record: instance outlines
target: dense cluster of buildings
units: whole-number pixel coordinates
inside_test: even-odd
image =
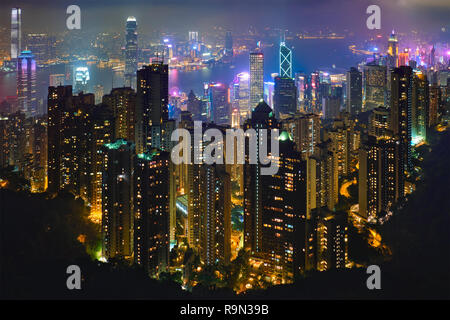
[[[118,258],[142,265],[151,277],[170,268],[169,252],[175,244],[185,243],[197,252],[203,265],[228,264],[233,258],[231,212],[234,205],[232,184],[236,183],[242,196],[243,218],[242,247],[249,252],[252,267],[261,269],[275,283],[289,283],[299,274],[312,270],[338,269],[348,267],[348,229],[352,214],[368,223],[375,223],[390,214],[392,207],[410,191],[411,183],[408,179],[414,174],[413,149],[415,145],[427,142],[428,135],[442,120],[450,86],[448,66],[434,58],[427,68],[398,54],[398,41],[394,32],[390,37],[386,53],[339,76],[320,71],[307,74],[300,72],[293,74],[292,53],[284,40],[280,44],[280,69],[272,84],[264,83],[264,52],[259,46],[249,54],[250,67],[248,72],[239,73],[231,84],[206,83],[203,95],[198,97],[191,91],[176,117],[170,117],[169,66],[160,58],[138,69],[136,19],[131,17],[126,21],[125,87],[115,88],[107,95],[100,91],[95,95],[65,84],[63,79],[56,78],[48,90],[46,117],[37,117],[35,96],[36,64],[31,51],[20,51],[20,36],[12,38],[12,49],[17,55],[18,107],[13,113],[8,102],[2,103],[0,117],[0,167],[14,165],[31,184],[31,191],[55,193],[67,191],[84,200],[94,220],[102,225],[102,257],[107,260]],[[262,164],[249,163],[249,140],[243,148],[245,163],[223,164],[202,164],[202,152],[209,144],[178,140],[192,146],[191,164],[171,162],[171,153],[176,143],[170,139],[175,129],[184,129],[195,139],[197,121],[201,121],[200,134],[211,128],[224,133],[228,129],[256,130],[260,141],[260,129],[279,130],[279,154],[268,154],[277,163],[278,171],[275,175],[261,175]],[[347,211],[337,210],[342,184],[354,179],[358,185],[357,210]],[[233,55],[231,33],[226,33],[225,55]],[[220,149],[236,148],[223,140]],[[196,43],[199,34],[191,33],[190,42]],[[17,28],[17,10],[13,20],[13,33]]]

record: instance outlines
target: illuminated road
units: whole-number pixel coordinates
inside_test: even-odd
[[[348,187],[353,184],[356,184],[356,179],[349,181],[345,181],[342,185],[340,189],[340,194],[345,197],[348,198],[350,198],[350,195],[348,191]]]

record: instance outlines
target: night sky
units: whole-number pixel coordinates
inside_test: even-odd
[[[230,29],[247,28],[249,25],[279,27],[315,28],[327,26],[337,31],[347,29],[356,33],[366,32],[365,23],[367,16],[365,10],[369,4],[379,4],[382,10],[382,29],[386,31],[392,28],[402,31],[409,31],[411,27],[419,30],[438,32],[443,26],[449,29],[450,1],[445,0],[290,0],[149,0],[32,0],[2,0],[0,6],[0,24],[6,27],[9,23],[9,7],[18,6],[24,8],[23,15],[24,28],[26,31],[41,32],[63,31],[65,27],[65,8],[71,4],[80,5],[82,12],[82,26],[92,31],[122,31],[124,23],[116,23],[131,15],[137,16],[141,30],[152,29],[169,30],[195,28],[203,30],[215,25],[220,25]]]

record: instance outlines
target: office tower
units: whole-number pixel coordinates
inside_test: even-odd
[[[264,98],[268,105],[273,109],[274,107],[274,94],[275,88],[274,90],[275,84],[276,83],[269,81],[271,82],[264,82]]]
[[[231,121],[231,127],[236,129],[239,128],[240,128],[240,114],[238,109],[234,109],[232,110]]]
[[[201,121],[202,119],[202,104],[201,100],[198,99],[192,90],[191,90],[188,95],[187,106],[187,111],[191,113],[194,121]]]
[[[336,119],[339,118],[340,110],[340,99],[336,97],[328,96],[330,97],[323,97],[322,100],[322,118],[326,120]]]
[[[438,112],[440,104],[441,98],[441,90],[439,86],[437,85],[431,85],[429,89],[429,107],[428,122],[428,126],[431,128],[438,124]]]
[[[17,92],[19,109],[26,114],[27,117],[33,117],[37,115],[36,81],[36,63],[34,59],[34,55],[30,51],[26,50],[22,51],[18,58],[17,63]]]
[[[65,74],[50,74],[49,79],[49,86],[51,87],[64,86],[65,84]]]
[[[250,55],[250,110],[257,106],[263,98],[264,90],[264,54],[259,51],[249,53]]]
[[[35,33],[31,34],[27,34],[27,40],[26,42],[27,46],[26,46],[28,50],[32,51],[35,56],[37,64],[40,66],[51,59],[55,56],[55,45],[56,39],[44,33]]]
[[[227,125],[231,123],[231,108],[229,100],[229,90],[227,86],[221,83],[209,83],[208,93],[210,104],[210,120],[216,124],[223,124]]]
[[[305,110],[306,91],[307,81],[307,75],[303,73],[296,73],[295,76],[295,81],[297,89],[298,109],[302,112],[306,111]]]
[[[102,253],[103,257],[107,259],[118,257],[127,259],[131,258],[133,251],[133,229],[134,225],[133,192],[133,165],[135,149],[134,144],[122,139],[103,145],[103,154],[104,158],[103,162],[102,179],[102,236],[103,240]]]
[[[134,227],[134,259],[137,264],[142,265],[147,272],[152,276],[156,276],[159,272],[167,271],[169,266],[170,224],[170,182],[172,182],[170,178],[171,172],[170,170],[171,162],[169,153],[154,149],[146,153],[138,154],[135,160],[134,183],[135,192],[134,203],[135,222]]]
[[[404,195],[404,185],[403,162],[401,142],[396,138],[385,137],[378,139],[373,136],[369,136],[367,142],[363,144],[359,151],[359,192],[358,196],[359,200],[359,214],[370,221],[375,221],[381,212],[388,213],[393,204]]]
[[[86,199],[92,158],[90,146],[91,132],[91,124],[90,115],[95,99],[93,94],[81,94],[77,96],[72,96],[72,86],[61,86],[57,87],[49,87],[48,99],[48,186],[49,192],[58,192],[64,188],[73,193]]]
[[[343,119],[334,121],[331,126],[324,131],[323,137],[324,141],[329,141],[329,149],[337,156],[339,177],[341,178],[350,174],[352,170],[355,166],[357,161],[357,155],[358,145],[356,145],[355,130],[355,122],[347,116],[349,114],[344,114]]]
[[[169,99],[168,88],[168,65],[161,62],[157,62],[138,70],[137,75],[138,82],[136,104],[136,131],[135,136],[137,153],[142,153],[147,150],[154,148],[160,149],[164,127],[168,119],[168,103]]]
[[[249,81],[250,75],[246,72],[242,72],[237,75],[235,80],[234,87],[235,91],[233,96],[236,103],[233,107],[237,107],[239,111],[242,118],[246,119],[250,116],[251,108],[249,101],[250,101],[250,85]]]
[[[227,31],[225,37],[225,55],[233,57],[233,41],[231,31]]]
[[[412,124],[412,92],[413,72],[411,67],[404,66],[396,68],[391,72],[391,88],[390,121],[391,129],[393,136],[398,135],[400,139],[401,152],[404,166],[403,171],[407,171],[409,172],[413,169],[411,160]]]
[[[369,134],[378,138],[390,136],[391,135],[390,128],[390,109],[383,107],[380,107],[373,109],[369,117],[369,126],[368,128]]]
[[[389,38],[388,43],[388,48],[387,55],[388,53],[388,58],[390,58],[390,62],[388,64],[390,68],[398,67],[399,66],[398,61],[398,56],[399,54],[398,49],[399,49],[397,36],[393,30]]]
[[[15,63],[17,60],[19,56],[22,51],[22,41],[21,18],[21,9],[19,8],[13,8],[11,12],[11,60]]]
[[[312,211],[312,216],[309,222],[312,231],[313,245],[313,259],[312,263],[317,271],[324,271],[336,269],[344,269],[348,260],[348,214],[345,212],[335,212],[326,208],[318,208]]]
[[[338,200],[338,190],[339,183],[338,170],[338,158],[337,153],[332,150],[331,143],[332,142],[329,141],[321,143],[317,146],[317,152],[307,158],[307,168],[306,207],[307,218],[310,219],[312,210],[318,208],[326,207],[330,210],[334,210]]]
[[[134,90],[128,87],[118,88],[112,89],[111,94],[103,96],[103,103],[109,107],[113,112],[115,119],[115,139],[124,139],[132,142],[135,141],[135,118],[136,98],[136,94]]]
[[[249,164],[247,154],[246,156],[246,162],[244,166],[244,248],[249,249],[254,252],[260,252],[262,249],[262,232],[263,222],[262,218],[265,202],[268,199],[263,196],[263,190],[267,183],[267,176],[263,176],[260,171],[262,165],[258,162],[258,164]],[[244,125],[244,129],[268,129],[267,139],[270,141],[270,130],[275,129],[279,129],[280,125],[274,116],[271,108],[262,100],[252,112],[251,118],[246,121]],[[260,138],[260,131],[257,131],[257,142]],[[257,143],[257,154],[259,154],[259,143]],[[249,150],[247,145],[245,150]],[[270,154],[270,149],[266,151]]]
[[[398,65],[401,66],[407,66],[409,63],[410,59],[409,55],[409,51],[406,47],[403,52],[399,53],[398,61]]]
[[[275,114],[278,119],[285,118],[296,113],[297,111],[297,90],[294,79],[286,77],[275,77],[274,96],[274,108]]]
[[[95,104],[100,104],[102,101],[104,94],[104,89],[103,85],[98,84],[94,86]]]
[[[208,265],[213,265],[218,262],[229,263],[231,255],[231,181],[230,176],[225,170],[225,166],[213,164],[215,165],[203,165],[200,172],[200,180],[202,191],[202,224],[201,241],[200,245],[201,249],[201,258],[204,263]]]
[[[86,67],[77,67],[75,70],[75,93],[77,94],[81,92],[87,93],[88,89],[88,83],[90,80],[90,76],[89,69]]]
[[[320,130],[321,124],[320,115],[314,114],[300,114],[293,117],[283,120],[282,125],[284,130],[288,131],[293,138],[295,145],[295,149],[300,153],[303,160],[305,160],[316,152],[316,147],[319,142],[320,144]]]
[[[368,64],[363,67],[363,111],[368,111],[380,106],[383,106],[385,102],[386,80],[386,67],[373,64]]]
[[[125,86],[133,88],[136,88],[136,72],[138,68],[138,52],[137,29],[137,22],[135,17],[131,16],[127,18],[126,26],[125,63],[125,74],[124,72],[125,80]]]
[[[413,78],[412,99],[411,122],[412,120],[411,129],[411,137],[413,145],[423,142],[427,142],[427,132],[429,109],[429,84],[426,76],[422,73],[416,73]]]
[[[279,76],[282,78],[292,78],[292,50],[287,47],[284,39],[280,42],[279,61]]]
[[[353,67],[347,72],[346,77],[347,86],[346,89],[346,111],[352,115],[358,115],[362,110],[362,73],[357,70],[357,69]]]
[[[189,42],[192,43],[198,43],[199,39],[199,36],[198,31],[189,31]]]

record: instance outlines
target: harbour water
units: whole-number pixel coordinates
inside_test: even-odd
[[[356,66],[364,57],[352,53],[348,47],[350,43],[345,39],[312,39],[310,40],[295,40],[289,44],[293,51],[293,72],[301,71],[308,73],[318,70],[328,70],[343,73],[352,66]],[[192,89],[197,94],[201,94],[204,82],[214,81],[229,84],[239,72],[249,71],[249,63],[248,54],[242,54],[235,57],[232,65],[219,65],[195,71],[184,71],[171,69],[169,75],[170,93],[188,92]],[[123,85],[123,80],[109,69],[100,69],[94,66],[89,66],[91,79],[89,83],[89,90],[93,90],[94,86],[100,83],[104,88],[104,93],[108,93],[112,87],[119,87]],[[38,99],[42,99],[45,104],[50,74],[64,73],[65,65],[57,65],[38,69],[37,84]],[[264,72],[265,81],[271,81],[271,73],[278,73],[278,46],[274,45],[262,49],[265,55]],[[0,74],[0,102],[6,97],[16,95],[16,75],[12,74]]]

